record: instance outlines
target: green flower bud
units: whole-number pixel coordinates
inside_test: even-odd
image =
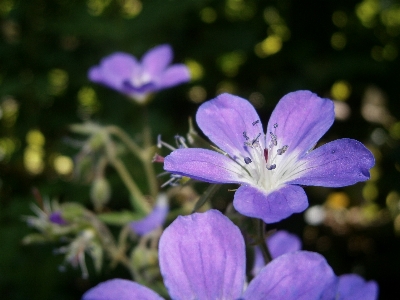
[[[102,176],[94,179],[94,180],[91,187],[90,196],[93,203],[96,211],[101,211],[105,204],[109,201],[111,194],[111,187],[108,181]]]

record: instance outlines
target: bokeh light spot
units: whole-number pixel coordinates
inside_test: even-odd
[[[197,85],[198,86],[194,86],[189,90],[188,95],[190,100],[195,103],[199,103],[203,102],[206,98],[207,97],[207,93],[205,89],[201,86]]]
[[[339,81],[337,81],[332,85],[331,90],[331,94],[334,99],[337,100],[343,101],[347,100],[351,93],[351,86],[348,82],[341,80]]]
[[[347,40],[346,36],[344,33],[340,32],[337,32],[333,34],[331,38],[331,46],[336,50],[342,50],[346,46]]]
[[[202,65],[198,62],[194,60],[190,59],[187,59],[185,63],[188,68],[191,75],[191,80],[193,81],[201,79],[204,75],[204,69]]]
[[[350,203],[350,199],[348,195],[346,193],[342,192],[334,192],[330,194],[329,194],[327,198],[326,203],[327,207],[334,209],[342,209],[348,207]]]
[[[272,36],[269,36],[260,43],[256,45],[255,50],[256,55],[257,55],[262,58],[263,57],[269,56],[275,54],[281,50],[282,46],[282,40],[279,36],[275,35],[270,35]]]
[[[374,201],[378,196],[379,192],[377,186],[372,182],[367,182],[363,188],[362,190],[362,194],[365,200],[369,201],[370,202]]]
[[[342,28],[346,26],[348,20],[347,15],[345,12],[341,11],[335,11],[332,16],[332,21],[334,25],[340,28]]]
[[[58,155],[54,158],[53,165],[53,166],[56,172],[61,175],[67,175],[71,173],[73,169],[73,162],[71,158],[67,156],[62,155]]]
[[[200,17],[202,21],[209,24],[215,22],[217,18],[217,14],[215,10],[213,8],[209,7],[206,7],[200,11]]]

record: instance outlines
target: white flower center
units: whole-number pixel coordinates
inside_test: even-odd
[[[243,132],[244,144],[250,156],[243,157],[244,165],[240,162],[243,168],[246,170],[245,175],[255,185],[266,191],[270,192],[279,188],[286,182],[295,178],[297,170],[299,170],[298,157],[296,151],[287,152],[289,145],[285,145],[280,142],[275,130],[278,126],[278,124],[274,124],[274,132],[269,132],[270,138],[269,145],[266,145],[266,136],[262,131],[262,127],[256,137],[248,137],[247,132]],[[252,126],[259,126],[259,120],[252,122]]]

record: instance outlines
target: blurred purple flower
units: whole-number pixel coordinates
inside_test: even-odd
[[[218,152],[199,148],[177,149],[165,158],[164,169],[169,172],[213,183],[237,183],[241,185],[235,193],[233,205],[243,215],[261,219],[268,223],[278,222],[294,213],[304,211],[308,206],[307,197],[301,185],[340,187],[369,179],[369,170],[374,164],[374,158],[371,152],[358,141],[350,139],[339,139],[312,150],[318,141],[330,127],[334,120],[334,106],[331,100],[321,98],[309,91],[298,91],[287,94],[279,101],[270,118],[265,135],[260,119],[254,108],[247,100],[228,94],[223,94],[201,105],[196,116],[197,123],[202,130],[222,151]]]
[[[345,274],[337,277],[338,281],[334,300],[373,300],[378,298],[378,286],[376,282],[372,280],[367,282],[360,276],[356,274]],[[268,237],[266,241],[272,257],[274,259],[285,254],[301,250],[302,244],[299,237],[286,231],[281,230]],[[255,247],[255,259],[252,271],[253,276],[257,276],[261,269],[265,267],[265,263],[261,251],[259,247]]]
[[[183,64],[171,64],[173,56],[171,45],[165,44],[150,49],[142,58],[140,62],[133,56],[127,53],[119,52],[114,53],[102,59],[100,64],[89,69],[88,76],[91,81],[102,84],[129,96],[140,103],[144,103],[151,93],[183,83],[190,80],[190,76],[188,68]]]
[[[337,283],[337,279],[332,270],[323,257],[316,253],[304,251],[293,252],[280,256],[263,268],[256,278],[252,280],[244,292],[246,267],[245,262],[245,244],[239,228],[218,211],[212,210],[205,213],[197,213],[183,217],[178,217],[164,232],[160,240],[159,251],[160,269],[171,298],[177,300],[196,299],[205,300],[224,299],[228,300],[245,299],[289,299],[334,299]],[[156,300],[163,299],[151,290],[134,282],[121,279],[113,279],[100,284],[84,294],[83,300],[127,300],[140,299]]]
[[[130,225],[131,229],[137,234],[141,236],[149,233],[158,228],[162,227],[168,214],[169,210],[168,199],[166,194],[160,194],[157,199],[155,206],[151,213],[144,218],[140,220],[131,222]]]
[[[49,216],[49,221],[55,224],[61,225],[65,225],[69,223],[62,217],[62,213],[59,211],[54,211],[56,212],[52,212]]]

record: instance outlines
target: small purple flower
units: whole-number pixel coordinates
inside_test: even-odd
[[[239,228],[217,210],[211,210],[205,213],[197,213],[183,217],[178,217],[164,232],[160,240],[159,251],[160,269],[171,298],[178,300],[194,299],[205,300],[224,299],[228,300],[247,299],[255,300],[262,299],[308,299],[334,299],[337,286],[337,279],[332,270],[323,257],[315,252],[301,251],[285,254],[275,259],[261,270],[258,276],[252,280],[245,291],[245,244]],[[82,300],[130,300],[137,299],[158,300],[162,298],[149,289],[134,282],[121,279],[113,279],[100,284],[84,294]]]
[[[49,221],[55,224],[62,225],[66,225],[69,223],[62,217],[62,213],[59,211],[54,211],[56,212],[52,212],[49,216]]]
[[[131,229],[137,234],[141,236],[149,233],[156,229],[161,227],[164,223],[169,211],[168,199],[166,194],[161,194],[157,197],[157,201],[155,206],[151,213],[144,218],[140,220],[136,221],[132,221],[130,224]]]
[[[374,158],[371,152],[358,141],[351,139],[339,139],[312,150],[318,141],[330,127],[334,120],[334,106],[331,100],[321,98],[309,91],[298,91],[287,94],[280,100],[270,118],[265,134],[260,120],[253,106],[246,100],[230,94],[223,94],[201,105],[196,116],[197,123],[202,130],[222,151],[218,152],[205,149],[191,148],[175,150],[165,158],[164,169],[169,172],[212,183],[236,183],[241,184],[234,197],[233,206],[243,215],[261,219],[268,223],[277,222],[295,213],[304,211],[308,206],[307,197],[301,185],[340,187],[369,179],[369,170],[374,164]]]
[[[187,67],[183,64],[171,64],[173,56],[171,45],[165,44],[150,49],[142,58],[140,62],[133,56],[129,54],[121,52],[114,53],[102,59],[100,65],[92,67],[88,72],[88,76],[91,81],[102,84],[129,96],[140,103],[144,103],[149,95],[154,92],[186,82],[190,80],[190,75]]]

